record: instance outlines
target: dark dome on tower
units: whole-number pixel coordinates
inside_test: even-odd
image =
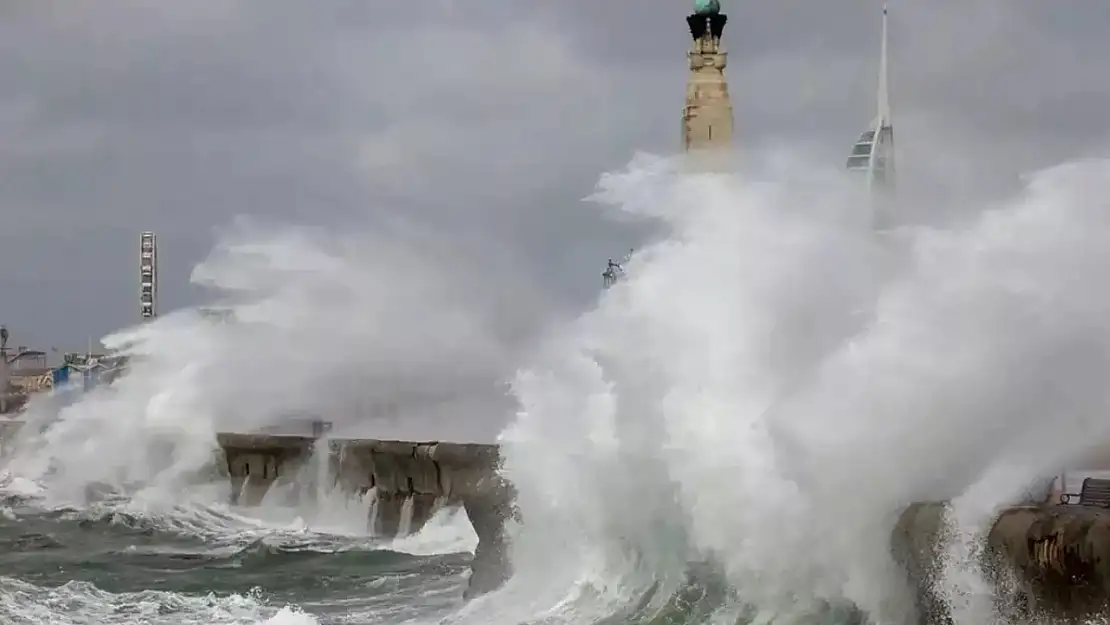
[[[718,0],[694,0],[694,13],[698,15],[709,15],[718,14],[720,11],[720,4]]]

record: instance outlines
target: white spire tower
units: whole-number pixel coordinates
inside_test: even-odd
[[[888,45],[888,10],[885,2],[882,8],[882,22],[879,73],[877,96],[877,114],[869,130],[863,133],[855,144],[847,161],[847,169],[864,173],[872,200],[876,229],[883,230],[889,225],[895,194],[895,181],[896,177],[893,128],[889,92]]]
[[[884,3],[882,9],[881,42],[877,101],[878,107],[878,112],[876,123],[882,127],[891,127],[891,114],[889,96],[888,41],[888,6]]]

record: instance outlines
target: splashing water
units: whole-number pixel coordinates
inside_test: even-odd
[[[683,174],[677,162],[645,159],[623,173],[604,177],[596,199],[632,214],[659,221],[667,233],[631,259],[628,279],[602,295],[597,307],[557,333],[514,384],[522,410],[504,436],[507,475],[518,485],[525,524],[515,542],[516,576],[502,594],[528,606],[515,616],[541,612],[566,622],[589,622],[659,584],[678,589],[689,562],[712,561],[733,589],[718,618],[741,605],[777,621],[805,616],[818,607],[853,602],[881,622],[898,622],[908,607],[905,584],[889,558],[889,536],[896,514],[911,500],[956,498],[957,517],[984,525],[992,509],[1110,434],[1104,415],[1110,398],[1110,291],[1103,287],[1110,260],[1110,162],[1069,163],[1030,176],[1024,192],[956,228],[909,228],[881,241],[868,228],[860,197],[838,177],[802,165],[770,178]]]
[[[515,575],[505,587],[453,611],[445,620],[458,623],[737,622],[811,622],[855,603],[878,623],[899,623],[908,608],[906,589],[887,548],[895,514],[913,500],[952,498],[955,536],[944,586],[960,622],[982,622],[985,587],[970,566],[983,524],[1033,478],[1051,473],[1110,432],[1104,379],[1110,374],[1110,293],[1101,287],[1110,252],[1110,162],[1069,163],[1031,176],[1024,191],[959,227],[906,229],[879,240],[853,180],[798,162],[747,175],[691,174],[680,160],[643,158],[624,171],[604,177],[594,200],[661,226],[661,236],[630,259],[627,278],[602,294],[593,310],[551,332],[512,384],[520,412],[502,434],[506,474],[517,486],[524,525],[512,528]],[[302,231],[237,231],[193,275],[217,290],[234,321],[219,325],[186,310],[110,337],[107,343],[133,357],[130,375],[62,407],[36,400],[29,413],[30,433],[8,465],[8,493],[34,494],[58,505],[89,506],[91,485],[122,497],[137,515],[163,514],[191,532],[246,532],[251,522],[210,505],[227,499],[226,485],[210,483],[215,431],[278,424],[290,414],[307,413],[336,422],[335,436],[481,439],[474,428],[496,431],[504,405],[494,382],[517,363],[517,349],[482,303],[503,301],[391,241],[323,237]],[[335,501],[317,488],[314,514],[290,509],[279,486],[266,501],[290,533],[304,531],[304,518],[342,534],[366,516],[374,501]],[[458,512],[442,511],[442,520],[392,545],[406,554],[473,547],[473,535],[458,536]],[[262,613],[253,609],[225,622],[313,622],[297,611]],[[51,602],[49,593],[96,594],[96,588],[41,589],[29,586],[18,591]],[[176,599],[103,595],[101,604],[154,602]],[[321,464],[309,464],[307,480],[320,482]]]
[[[223,623],[239,625],[319,625],[315,618],[298,610],[284,608],[276,612],[265,610],[254,597],[235,596],[219,599],[212,596],[194,599],[168,593],[150,592],[119,594],[107,593],[85,583],[72,583],[53,589],[45,589],[0,576],[0,616],[8,623],[72,623],[72,612],[75,608],[82,622],[93,622],[111,625],[139,622],[162,625],[207,625],[211,623]]]
[[[509,407],[495,383],[512,359],[513,344],[502,332],[514,314],[529,314],[523,301],[512,311],[492,311],[487,284],[462,269],[452,272],[418,253],[426,241],[416,236],[329,236],[302,229],[269,229],[241,224],[193,274],[194,281],[214,291],[218,303],[232,313],[230,323],[219,323],[187,309],[108,337],[105,344],[132,357],[131,372],[111,387],[95,390],[62,407],[40,400],[29,410],[30,431],[46,430],[25,443],[9,465],[11,473],[48,484],[52,496],[69,502],[82,500],[90,482],[118,489],[172,493],[175,498],[211,464],[217,431],[250,431],[307,415],[334,423],[333,435],[425,440],[439,436],[463,440],[491,439],[505,422]],[[455,251],[441,244],[436,258],[449,260]]]
[[[437,265],[459,253],[448,244],[437,245],[433,260],[418,253],[430,242],[420,236],[349,233],[333,236],[296,228],[266,229],[246,223],[223,238],[211,257],[194,270],[194,281],[215,291],[215,303],[231,312],[224,324],[185,309],[106,338],[104,344],[131,357],[130,372],[111,386],[87,392],[36,398],[25,416],[28,423],[5,466],[1,494],[35,510],[12,512],[8,532],[23,532],[21,524],[44,523],[47,533],[70,531],[74,521],[91,531],[113,532],[133,527],[164,542],[188,541],[188,559],[223,558],[221,567],[255,552],[281,560],[305,553],[349,555],[364,571],[384,567],[383,589],[361,590],[366,614],[391,613],[410,596],[461,595],[455,568],[439,565],[420,594],[387,575],[393,552],[418,555],[472,552],[475,538],[465,515],[431,521],[421,534],[393,543],[370,535],[371,496],[358,498],[324,486],[325,455],[317,453],[299,473],[274,484],[259,507],[249,510],[228,507],[230,484],[214,472],[217,431],[246,431],[315,418],[332,421],[335,435],[427,440],[439,436],[476,440],[491,439],[506,420],[504,393],[495,384],[515,348],[504,330],[528,304],[507,312],[488,310],[498,300],[459,263],[454,271]],[[122,612],[114,622],[137,622],[147,609],[166,613],[165,622],[246,623],[315,623],[297,610],[276,611],[260,599],[241,615],[224,608],[235,596],[204,601],[178,591],[147,596],[113,593],[104,585],[20,591],[0,587],[0,606],[9,597],[11,614],[39,610],[45,622],[66,622],[66,606],[85,599],[98,610]],[[150,582],[174,589],[172,578],[146,573]],[[61,604],[56,614],[43,612],[42,604]],[[354,584],[358,573],[342,577],[336,584]],[[43,509],[63,515],[40,520]],[[126,570],[129,553],[114,559]],[[422,609],[439,609],[431,598]]]

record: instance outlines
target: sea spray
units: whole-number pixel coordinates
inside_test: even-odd
[[[7,462],[8,476],[38,483],[55,501],[81,504],[90,484],[132,494],[142,490],[176,499],[200,482],[211,478],[217,431],[250,431],[306,414],[335,423],[335,435],[406,439],[489,440],[509,417],[509,402],[496,384],[512,360],[516,316],[531,317],[526,288],[520,288],[512,310],[495,309],[485,291],[508,280],[494,271],[490,277],[460,263],[440,263],[458,252],[436,237],[353,230],[338,236],[298,227],[277,227],[246,221],[225,232],[212,254],[194,270],[193,278],[227,314],[220,322],[188,309],[166,314],[151,322],[119,331],[103,340],[108,349],[130,357],[129,373],[109,387],[95,389],[62,406],[38,401],[25,416],[38,434]],[[438,250],[435,259],[421,254],[426,245]]]
[[[686,174],[658,160],[603,179],[601,198],[625,211],[659,220],[665,234],[631,258],[627,279],[603,293],[596,308],[556,334],[514,386],[523,410],[504,435],[506,473],[517,485],[524,524],[514,554],[518,574],[504,592],[520,601],[522,585],[535,584],[528,598],[569,622],[588,622],[586,609],[603,609],[650,587],[649,578],[673,579],[685,561],[709,558],[723,566],[739,599],[765,618],[790,619],[823,604],[856,603],[881,623],[905,617],[909,594],[888,552],[895,513],[914,499],[943,499],[974,491],[979,507],[1006,502],[1032,478],[1088,447],[1092,436],[1110,436],[1110,425],[1091,421],[1109,407],[1110,293],[1104,287],[1105,267],[1110,266],[1110,162],[1074,163],[1036,173],[1022,192],[963,225],[907,228],[876,248],[876,238],[853,217],[858,196],[833,177],[799,165],[789,177],[770,179]],[[1019,475],[985,488],[967,490],[997,467],[1017,466]],[[905,261],[878,274],[870,263],[881,251]],[[570,595],[540,585],[542,570],[557,586],[572,581]]]
[[[503,589],[461,607],[448,621],[485,623],[556,622],[591,623],[609,617],[790,622],[859,605],[878,621],[892,624],[906,607],[906,589],[888,553],[892,519],[907,502],[931,497],[975,502],[962,523],[978,532],[986,511],[1009,500],[1023,480],[1054,470],[1109,431],[1106,422],[1110,298],[1102,286],[1110,255],[1110,166],[1100,160],[1072,164],[1032,175],[1025,190],[978,218],[953,227],[909,228],[876,244],[849,179],[804,162],[735,176],[692,174],[668,159],[647,159],[604,179],[595,199],[659,226],[658,237],[629,260],[627,278],[601,295],[596,307],[571,324],[555,328],[513,382],[520,413],[503,435],[505,472],[518,488],[523,525],[512,524],[515,576]],[[11,460],[10,475],[38,485],[43,494],[84,505],[89,484],[108,484],[148,516],[159,508],[138,506],[165,494],[166,512],[179,520],[196,509],[179,503],[188,494],[226,502],[206,484],[183,490],[211,458],[217,429],[266,425],[290,412],[313,410],[344,425],[402,434],[414,425],[456,427],[501,404],[462,391],[497,378],[514,355],[483,316],[470,312],[467,290],[388,244],[369,253],[350,240],[326,247],[302,232],[239,233],[197,275],[223,289],[235,314],[230,324],[211,324],[188,310],[118,334],[107,342],[133,357],[132,374],[67,406],[31,413],[46,433]],[[382,420],[359,394],[390,396],[391,391],[412,401]],[[245,519],[217,520],[207,507],[197,527],[226,523],[242,536]],[[975,551],[973,540],[956,550],[957,564]],[[369,424],[341,422],[352,415],[372,415]],[[320,351],[294,349],[290,336]],[[877,268],[887,253],[901,262]],[[306,530],[293,519],[288,533]]]

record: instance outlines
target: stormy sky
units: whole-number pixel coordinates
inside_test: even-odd
[[[686,62],[688,3],[677,0],[534,0],[527,2],[429,0],[423,4],[366,0],[95,0],[0,0],[0,318],[20,345],[72,347],[137,320],[137,236],[147,228],[160,235],[162,310],[197,302],[188,274],[236,215],[331,228],[404,218],[469,243],[476,268],[484,262],[538,287],[555,306],[572,309],[596,292],[603,262],[633,244],[637,235],[584,202],[600,172],[623,166],[637,150],[664,153],[677,151]],[[892,0],[892,84],[901,191],[931,197],[931,209],[904,217],[912,221],[945,220],[975,205],[968,198],[1016,186],[1019,173],[1076,156],[1097,155],[1104,144],[1110,89],[1101,67],[1110,56],[1110,3],[1074,0]],[[880,0],[724,1],[731,20],[725,36],[739,150],[796,142],[837,163],[873,115]]]

